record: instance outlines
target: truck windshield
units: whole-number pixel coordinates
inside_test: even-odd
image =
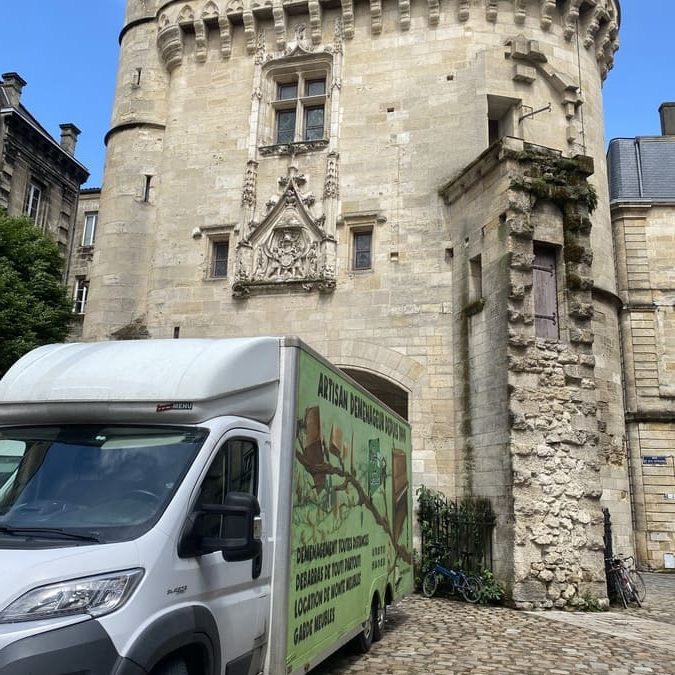
[[[28,541],[60,540],[63,545],[94,541],[109,542],[135,538],[147,530],[160,517],[208,434],[204,429],[178,427],[89,426],[69,426],[0,428],[0,452],[2,472],[0,476],[0,546],[17,544],[17,539]]]

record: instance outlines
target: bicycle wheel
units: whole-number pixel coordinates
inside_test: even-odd
[[[425,576],[423,580],[422,587],[423,594],[427,597],[432,597],[435,593],[437,589],[439,580],[437,573],[432,570],[428,572]]]
[[[629,578],[631,579],[633,586],[638,598],[640,603],[644,602],[646,595],[646,586],[643,578],[637,570],[632,569],[628,571]]]
[[[620,570],[616,568],[612,568],[610,571],[613,580],[613,584],[617,594],[623,605],[626,609],[628,606],[628,600],[622,577]]]
[[[636,594],[630,579],[628,577],[628,570],[624,567],[620,567],[616,572],[617,579],[621,593],[621,597],[623,601],[623,606],[626,607],[632,602],[636,601]],[[637,600],[638,607],[641,601]]]
[[[477,577],[465,576],[458,586],[458,590],[465,601],[471,603],[476,603],[479,601],[481,594],[481,585]]]
[[[626,582],[628,593],[629,601],[635,602],[638,607],[642,606],[637,590],[629,574],[628,570],[625,571]]]

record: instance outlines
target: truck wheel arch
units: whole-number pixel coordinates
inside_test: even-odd
[[[135,641],[125,657],[142,667],[146,672],[151,673],[153,668],[168,656],[190,647],[196,647],[203,651],[206,660],[204,675],[218,675],[221,671],[220,639],[216,622],[212,614],[206,608],[199,606],[192,606],[178,609],[161,617],[145,629]]]

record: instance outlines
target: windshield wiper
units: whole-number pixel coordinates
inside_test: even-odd
[[[59,539],[59,538],[102,543],[101,539],[98,535],[91,533],[86,534],[60,528],[15,527],[11,527],[6,525],[0,525],[0,533],[8,534],[14,536],[27,536],[36,538]]]

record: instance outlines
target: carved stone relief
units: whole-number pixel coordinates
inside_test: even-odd
[[[315,217],[310,210],[315,201],[313,195],[301,193],[300,187],[305,181],[304,177],[292,174],[279,180],[283,193],[267,202],[268,213],[261,223],[249,222],[248,235],[238,244],[235,280],[232,287],[234,297],[246,297],[252,293],[269,292],[298,289],[307,291],[318,290],[324,292],[335,289],[335,239],[325,233],[323,216]]]

